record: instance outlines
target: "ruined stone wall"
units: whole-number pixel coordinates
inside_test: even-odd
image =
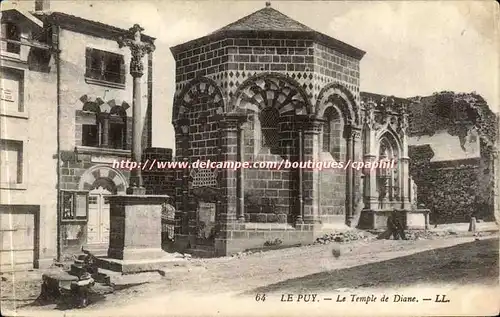
[[[474,216],[484,221],[494,221],[493,206],[493,198],[494,194],[493,185],[493,174],[491,170],[491,161],[485,158],[440,162],[430,162],[432,154],[428,146],[410,147],[410,172],[418,187],[418,204],[423,204],[431,210],[430,219],[432,224],[467,222]]]
[[[426,207],[431,209],[430,221],[436,223],[468,222],[473,215],[484,221],[494,221],[494,154],[498,149],[498,119],[481,96],[474,93],[466,94],[444,91],[425,97],[410,98],[415,102],[410,106],[410,123],[409,144],[410,168],[410,172],[418,188],[417,198],[419,204],[423,203]]]

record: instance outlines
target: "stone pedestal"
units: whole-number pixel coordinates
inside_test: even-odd
[[[429,228],[429,216],[430,210],[428,209],[414,209],[416,210],[411,210],[407,212],[406,219],[406,225],[407,229],[412,230],[412,229],[419,230],[425,230]]]
[[[421,230],[428,229],[429,225],[429,214],[430,210],[426,209],[406,210],[397,210],[397,211],[401,221],[405,226],[405,229],[410,230]],[[368,210],[363,210],[360,218],[359,227],[361,229],[375,229],[375,230],[387,228],[387,220],[391,214],[392,210]]]
[[[99,259],[99,266],[104,269],[126,273],[130,273],[152,271],[158,270],[176,262],[181,263],[182,259],[176,258],[170,254],[162,250],[161,245],[161,221],[162,205],[168,198],[168,196],[152,195],[114,195],[108,197],[110,205],[110,239],[109,243],[108,256]]]

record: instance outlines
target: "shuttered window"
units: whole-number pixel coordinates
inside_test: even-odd
[[[92,48],[86,48],[86,70],[85,77],[99,81],[120,84],[125,84],[125,67],[124,56],[122,55]]]
[[[6,22],[1,24],[1,34],[2,38],[13,41],[17,41],[15,42],[7,42],[6,44],[2,44],[2,50],[4,50],[9,53],[16,54],[20,54],[20,49],[21,47],[19,43],[15,43],[20,41],[20,32],[17,25],[15,23],[11,22]]]
[[[65,190],[60,192],[61,198],[61,220],[64,221],[79,221],[77,220],[87,221],[89,199],[88,192],[80,191],[67,191]]]
[[[0,182],[7,184],[19,184],[23,183],[23,141],[7,140],[0,140]]]

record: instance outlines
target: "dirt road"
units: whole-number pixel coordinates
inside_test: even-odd
[[[383,240],[368,242],[360,241],[342,245],[335,244],[307,246],[253,254],[245,256],[202,260],[193,260],[189,272],[184,269],[167,274],[160,281],[130,288],[108,296],[104,301],[98,302],[82,310],[65,311],[66,316],[83,313],[90,313],[94,316],[124,316],[132,312],[164,314],[175,307],[194,308],[202,302],[200,294],[211,308],[214,302],[207,299],[207,295],[213,295],[216,302],[227,296],[237,295],[241,298],[255,298],[256,294],[260,294],[312,292],[326,292],[380,288],[409,287],[424,284],[447,284],[466,285],[471,284],[496,285],[498,281],[498,237],[477,241],[470,237],[451,237],[428,240],[405,241]],[[28,307],[36,311],[38,316],[54,307]],[[332,248],[340,249],[341,256],[337,258],[332,255]],[[190,298],[198,298],[197,302],[185,302]],[[29,314],[24,307],[22,315]]]

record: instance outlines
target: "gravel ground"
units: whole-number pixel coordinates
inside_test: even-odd
[[[437,236],[419,240],[384,240],[360,239],[345,243],[332,243],[306,246],[213,259],[192,259],[189,269],[184,268],[168,273],[158,281],[118,291],[80,311],[96,312],[102,309],[113,307],[130,307],[167,294],[178,292],[194,294],[255,294],[256,292],[315,291],[349,288],[353,289],[370,287],[408,285],[423,282],[490,283],[498,281],[498,234],[489,234],[493,239],[482,238],[476,242],[475,237]],[[14,276],[16,282],[12,283],[13,276],[2,276],[1,296],[3,309],[26,309],[38,311],[54,310],[55,304],[41,307],[30,305],[40,292],[40,272]]]

